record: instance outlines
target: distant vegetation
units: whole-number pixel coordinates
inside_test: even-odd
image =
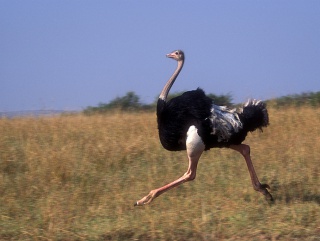
[[[85,114],[104,113],[113,110],[129,111],[138,110],[144,110],[153,109],[154,106],[150,105],[142,104],[140,101],[140,97],[133,92],[127,92],[127,94],[126,95],[122,97],[118,97],[108,103],[101,103],[96,107],[88,106],[84,111]]]
[[[291,106],[301,106],[305,105],[314,106],[320,106],[320,91],[316,92],[310,92],[298,94],[289,95],[274,99],[269,101],[274,103],[276,107]]]
[[[131,91],[126,93],[127,94],[121,97],[118,97],[108,103],[101,103],[97,105],[99,106],[94,107],[90,106],[83,110],[85,114],[105,113],[111,111],[117,110],[126,111],[139,111],[137,110],[154,111],[157,103],[157,98],[153,103],[149,104],[145,104],[140,101],[140,97],[134,92]],[[232,99],[231,95],[227,94],[228,95],[222,95],[208,94],[209,97],[212,98],[217,105],[224,105],[228,106],[232,105]],[[169,94],[168,99],[171,99],[182,94],[184,92],[178,92],[171,94]]]
[[[157,103],[157,98],[153,103],[149,104],[145,104],[140,101],[140,97],[134,92],[130,91],[123,96],[122,97],[118,97],[108,103],[101,103],[94,107],[90,106],[84,109],[84,113],[86,114],[105,113],[111,111],[117,110],[126,111],[137,111],[141,110],[148,111],[154,111]],[[304,105],[315,106],[320,106],[320,91],[318,92],[311,92],[299,94],[289,95],[274,99],[270,100],[267,100],[268,104],[272,105],[276,107],[291,106],[300,106]],[[228,106],[236,106],[239,105],[232,102],[232,97],[230,94],[222,95],[216,95],[211,93],[207,95],[213,99],[215,104],[219,105]],[[184,92],[176,92],[168,96],[169,99],[173,98],[182,94]]]

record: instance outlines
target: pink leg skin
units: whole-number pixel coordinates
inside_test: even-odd
[[[234,150],[240,152],[238,153],[242,154],[246,162],[249,172],[254,190],[261,192],[264,196],[265,195],[267,201],[271,203],[271,202],[275,201],[274,200],[272,196],[267,189],[271,189],[270,188],[268,184],[261,184],[255,171],[250,155],[250,148],[249,146],[244,144],[239,144],[241,145],[231,145],[230,148]]]
[[[189,162],[189,166],[188,170],[183,176],[172,182],[164,186],[157,189],[151,190],[149,194],[138,201],[133,205],[135,206],[139,206],[147,204],[151,202],[157,197],[167,191],[184,183],[190,181],[194,180],[196,176],[197,162],[198,164],[199,157],[198,160],[194,159],[190,160]]]
[[[151,190],[149,194],[138,201],[133,206],[141,206],[149,203],[153,201],[157,197],[165,192],[186,182],[194,180],[196,176],[197,165],[201,155],[205,148],[205,147],[200,137],[197,133],[197,130],[195,126],[191,126],[188,131],[187,136],[186,142],[188,158],[189,160],[189,164],[187,172],[182,176],[176,180],[164,186],[157,189]]]

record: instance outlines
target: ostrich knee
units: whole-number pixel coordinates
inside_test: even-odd
[[[184,179],[186,182],[192,181],[195,180],[196,176],[196,173],[187,173],[183,176],[185,176]]]

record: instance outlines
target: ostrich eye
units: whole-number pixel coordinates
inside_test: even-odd
[[[177,55],[180,53],[177,51],[174,53]]]

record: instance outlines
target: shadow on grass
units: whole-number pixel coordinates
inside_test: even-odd
[[[149,232],[151,233],[144,233],[142,234],[136,233],[132,230],[118,230],[114,232],[108,234],[102,235],[100,239],[99,240],[107,241],[112,240],[142,240],[140,241],[147,240],[175,240],[179,241],[190,240],[197,240],[201,241],[204,240],[208,240],[202,236],[204,235],[197,232],[191,232],[188,230],[182,230],[178,229],[171,232],[161,233],[156,234]]]
[[[280,184],[277,180],[273,180],[270,185],[272,189],[273,190],[271,190],[276,201],[284,201],[287,203],[291,203],[295,201],[308,202],[316,202],[314,203],[320,204],[320,193],[313,193],[308,186],[313,185],[317,185],[303,182],[299,182],[295,181],[288,183],[284,184]]]

